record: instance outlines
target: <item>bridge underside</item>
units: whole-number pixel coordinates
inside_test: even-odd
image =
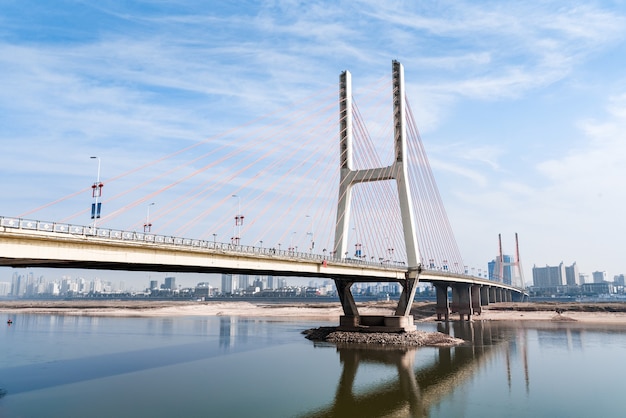
[[[527,296],[526,294],[502,287],[477,284],[461,283],[453,283],[446,281],[431,281],[436,291],[436,310],[437,320],[443,320],[448,321],[451,313],[458,313],[462,322],[465,318],[468,322],[472,315],[480,315],[482,312],[482,307],[487,306],[492,303],[507,302],[516,302],[523,301]],[[449,292],[451,288],[452,301],[450,304]]]
[[[351,286],[357,281],[348,279],[334,279],[337,291],[343,310],[344,314],[340,319],[339,330],[350,331],[373,332],[410,332],[416,330],[413,317],[410,313],[416,290],[416,285],[418,281],[418,272],[408,271],[404,279],[396,280],[403,288],[394,315],[389,316],[369,315],[360,315],[351,290]]]
[[[437,320],[450,321],[450,313],[458,313],[461,321],[465,320],[470,321],[472,315],[481,315],[482,307],[493,303],[522,301],[528,297],[525,293],[501,286],[497,283],[489,284],[463,283],[439,279],[428,278],[424,280],[432,284],[436,291],[436,310]],[[395,280],[402,285],[403,289],[394,315],[386,316],[360,315],[351,290],[353,284],[363,280],[335,279],[338,294],[344,313],[340,320],[339,330],[367,332],[408,332],[416,330],[413,317],[410,313],[418,280],[418,273],[413,277],[407,272],[405,280]],[[450,302],[449,293],[451,289],[452,302]]]

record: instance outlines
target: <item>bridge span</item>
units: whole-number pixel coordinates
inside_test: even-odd
[[[4,217],[0,217],[0,266],[94,269],[138,271],[250,274],[295,277],[309,277],[333,279],[340,284],[344,284],[342,305],[353,310],[349,316],[359,318],[359,325],[374,327],[380,324],[380,318],[368,319],[360,316],[351,294],[346,292],[354,282],[391,282],[404,284],[410,269],[402,263],[380,263],[356,259],[340,258],[309,252],[297,252],[264,247],[246,246],[194,239],[72,225]],[[448,320],[450,313],[457,313],[468,318],[473,314],[480,314],[482,306],[497,302],[519,300],[524,296],[524,291],[510,285],[481,278],[439,270],[432,270],[419,268],[417,272],[418,281],[431,282],[437,290],[437,313],[440,318]],[[448,302],[448,288],[452,288],[452,303]],[[404,324],[405,319],[397,319],[391,323]]]

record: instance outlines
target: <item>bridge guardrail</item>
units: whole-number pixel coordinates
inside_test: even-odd
[[[357,259],[341,258],[326,255],[288,250],[278,249],[271,247],[259,247],[247,245],[235,245],[231,243],[225,243],[196,239],[155,234],[133,231],[128,231],[62,223],[42,221],[9,217],[0,217],[0,227],[22,230],[42,231],[62,235],[73,235],[97,238],[171,245],[250,254],[302,259],[318,261],[322,264],[323,260],[349,264],[368,265],[392,269],[403,268],[401,263],[380,263]]]
[[[362,259],[340,258],[319,254],[278,249],[271,247],[259,247],[247,245],[237,245],[212,241],[147,233],[77,225],[0,216],[0,227],[30,231],[39,231],[65,235],[78,235],[89,237],[113,240],[142,242],[156,245],[161,244],[205,249],[256,255],[276,256],[286,258],[311,260],[320,262],[329,261],[340,263],[392,269],[403,269],[407,266],[402,262],[374,262]],[[453,272],[447,270],[426,269],[422,271],[444,276]],[[503,283],[465,274],[456,274],[467,278],[478,279],[487,283]]]

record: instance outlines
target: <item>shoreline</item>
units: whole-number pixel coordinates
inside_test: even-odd
[[[18,301],[0,301],[0,315],[31,314],[47,314],[89,316],[134,317],[197,316],[231,316],[321,320],[338,322],[343,313],[340,304],[335,302],[287,303],[270,303],[259,301],[215,301],[198,302],[178,301],[102,301],[98,300],[74,301],[55,301],[22,300]],[[586,323],[626,325],[626,303],[567,303],[545,302],[527,302],[523,303],[501,303],[483,307],[481,315],[472,315],[472,321],[575,322]],[[357,303],[360,315],[392,315],[396,305],[394,301],[388,302],[373,301]],[[411,312],[416,322],[436,322],[435,307],[434,302],[414,302]],[[459,321],[458,314],[450,314],[450,321]]]

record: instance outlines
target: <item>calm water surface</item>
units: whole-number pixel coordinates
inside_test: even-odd
[[[0,417],[362,417],[373,416],[462,417],[625,417],[623,402],[626,343],[626,327],[594,326],[565,323],[523,324],[483,323],[418,324],[422,330],[442,330],[472,342],[457,348],[377,349],[316,344],[303,338],[300,331],[329,323],[229,317],[117,318],[44,315],[11,315],[13,325],[6,325],[7,314],[0,316]]]

